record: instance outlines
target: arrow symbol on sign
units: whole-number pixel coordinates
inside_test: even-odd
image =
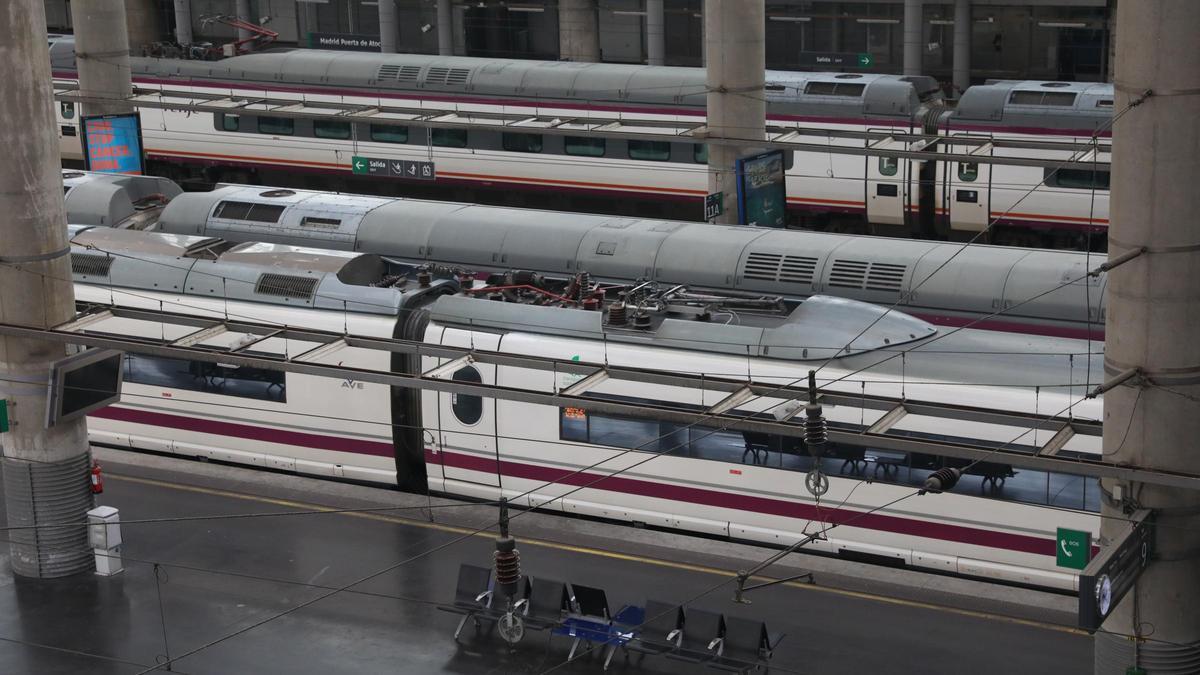
[[[391,165],[393,173],[403,173],[403,166],[402,162],[397,161],[393,161]]]
[[[361,170],[363,169],[365,165],[363,164],[362,160],[356,160],[354,164],[354,168],[357,170]]]

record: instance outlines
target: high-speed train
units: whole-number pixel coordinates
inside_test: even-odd
[[[825,461],[831,487],[820,504],[801,488],[813,460],[786,439],[757,438],[734,429],[681,426],[563,407],[408,389],[249,367],[166,359],[130,352],[125,355],[125,382],[120,403],[94,413],[88,425],[93,443],[213,459],[472,498],[518,497],[522,506],[784,546],[831,522],[843,523],[811,546],[812,551],[1065,589],[1077,584],[1073,573],[1055,568],[1056,526],[1098,533],[1099,490],[1095,480],[983,462],[970,466],[955,490],[884,505],[918,487],[942,463],[933,456],[833,447]],[[1080,341],[936,327],[919,319],[850,300],[814,295],[793,308],[770,296],[721,296],[661,283],[609,288],[578,274],[566,285],[550,286],[536,274],[509,271],[476,281],[461,269],[435,273],[374,255],[110,228],[72,226],[72,262],[78,302],[469,348],[475,350],[778,384],[800,380],[822,363],[817,382],[824,390],[991,407],[1000,410],[1100,420],[1101,404],[1082,395],[1103,377],[1102,356]],[[334,352],[310,352],[317,343],[228,332],[198,341],[202,348],[268,356],[310,354],[314,362],[396,372],[429,372],[450,361],[348,347]],[[974,424],[912,414],[895,425],[894,434],[1035,451],[1055,430]],[[640,405],[671,403],[701,410],[727,397],[723,391],[613,379],[595,385],[589,394]],[[556,393],[579,380],[563,373],[476,361],[450,367],[449,379]],[[174,323],[116,315],[86,325],[84,332],[175,340],[196,329]],[[860,431],[880,419],[882,411],[841,404],[825,408],[833,427]],[[1059,456],[1099,454],[1099,437],[1080,435],[1068,442]],[[768,414],[785,400],[763,397],[738,403],[734,415]]]
[[[154,228],[177,234],[212,236],[240,242],[259,241],[378,254],[414,262],[436,262],[494,271],[516,267],[563,279],[583,269],[601,281],[625,283],[640,279],[716,291],[780,295],[792,301],[816,294],[835,295],[889,306],[898,303],[902,310],[939,326],[959,326],[1064,337],[1104,339],[1106,274],[1088,275],[1105,261],[1103,254],[947,243],[816,232],[603,216],[246,186],[220,186],[213,191],[180,194],[165,207]]]
[[[132,58],[133,81],[138,87],[239,97],[246,103],[221,114],[142,109],[143,138],[151,172],[176,178],[203,174],[208,180],[308,187],[327,187],[345,191],[416,196],[573,210],[699,219],[706,188],[706,146],[690,142],[608,139],[474,128],[426,128],[404,125],[404,115],[381,116],[378,123],[352,123],[336,119],[294,119],[268,116],[254,102],[268,97],[300,96],[312,106],[324,102],[456,111],[461,114],[526,113],[565,120],[618,117],[622,120],[703,120],[706,91],[704,70],[690,68],[302,50],[275,50],[212,62]],[[790,222],[817,229],[959,240],[974,236],[995,221],[988,235],[994,243],[1100,250],[1108,221],[1108,171],[868,158],[821,151],[786,154],[786,207]],[[767,72],[768,122],[816,128],[800,140],[862,146],[871,141],[828,138],[826,129],[936,134],[944,138],[936,147],[948,152],[1010,154],[1017,151],[953,144],[960,137],[1072,142],[1071,150],[1038,150],[1039,158],[1108,161],[1108,152],[1085,152],[1092,136],[1107,137],[1113,102],[1112,84],[1008,81],[970,87],[954,108],[947,107],[933,78],[874,74]],[[354,157],[434,162],[436,180],[428,182],[352,175]],[[65,102],[58,109],[63,158],[79,158],[77,111]],[[72,40],[60,38],[50,46],[55,77],[68,87],[76,78]],[[895,141],[887,147],[906,149],[905,141]]]

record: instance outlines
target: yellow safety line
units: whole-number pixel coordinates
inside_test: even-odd
[[[337,511],[336,515],[354,517],[459,534],[473,533],[473,529],[374,513],[355,513],[321,505],[160,480],[106,473],[106,478],[175,490],[256,502],[312,511]],[[781,585],[798,589],[818,591],[895,605],[950,613],[965,616],[1026,626],[1087,637],[1087,632],[1078,628],[1039,621],[886,596],[850,590],[797,582],[785,582]],[[728,576],[732,574],[729,570],[563,543],[549,540],[520,537],[521,546],[536,546],[575,553],[713,575]],[[475,533],[481,537],[494,537],[487,531]],[[755,577],[764,581],[773,580],[768,577]]]

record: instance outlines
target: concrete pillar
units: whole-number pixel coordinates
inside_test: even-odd
[[[141,55],[145,46],[161,40],[162,36],[159,26],[159,9],[155,0],[124,0],[126,11],[126,18],[129,44],[134,53]]]
[[[437,20],[438,54],[445,56],[454,55],[454,50],[453,36],[454,32],[454,23],[451,0],[437,0]]]
[[[920,75],[922,70],[923,40],[923,13],[922,0],[905,0],[903,26],[903,75]]]
[[[55,120],[43,0],[10,0],[0,4],[0,61],[18,66],[5,75],[5,95],[0,96],[0,141],[7,159],[0,165],[0,242],[0,286],[0,322],[46,327],[70,320],[75,311]],[[0,396],[7,401],[11,430],[1,435],[7,520],[9,527],[78,522],[81,527],[10,531],[12,569],[18,575],[39,578],[59,577],[94,569],[86,529],[86,511],[92,507],[89,479],[90,458],[86,424],[82,418],[45,429],[46,388],[49,366],[67,353],[61,344],[0,336]],[[120,9],[120,34],[125,32],[123,3],[102,0],[95,4],[112,4]],[[76,27],[86,30],[89,26],[77,7],[73,9]]]
[[[1105,77],[1107,82],[1113,82],[1116,68],[1116,34],[1117,22],[1116,18],[1117,10],[1117,0],[1109,0],[1107,7],[1108,14],[1107,25],[1106,48]]]
[[[397,11],[395,0],[378,0],[379,24],[381,48],[381,53],[396,53],[398,36]]]
[[[660,66],[665,65],[665,35],[664,0],[646,0],[646,26],[647,60],[648,65]]]
[[[176,27],[175,36],[176,42],[182,45],[186,45],[191,44],[194,40],[193,35],[191,15],[191,0],[174,0],[174,8]]]
[[[597,10],[595,0],[560,0],[558,9],[560,54],[560,60],[586,62],[598,62],[600,58]]]
[[[725,0],[704,0],[704,26],[706,58],[707,124],[711,137],[748,139],[746,146],[708,145],[709,193],[724,192],[724,212],[714,222],[737,224],[737,188],[736,161],[754,150],[753,141],[763,139],[765,131],[765,5],[761,2],[729,2]]]
[[[1196,445],[1200,432],[1200,295],[1200,242],[1195,217],[1200,207],[1200,168],[1195,153],[1200,144],[1200,96],[1185,93],[1200,91],[1200,52],[1193,47],[1200,30],[1200,3],[1193,0],[1141,0],[1118,4],[1118,55],[1114,112],[1119,116],[1113,130],[1113,158],[1109,255],[1114,257],[1144,246],[1148,252],[1108,273],[1105,376],[1137,367],[1143,376],[1104,393],[1104,452],[1109,463],[1200,474],[1200,457]],[[1124,675],[1134,665],[1153,675],[1181,675],[1200,671],[1200,491],[1128,483],[1120,486],[1127,502],[1157,511],[1156,556],[1095,637],[1095,672],[1099,675]],[[1101,529],[1102,542],[1120,528],[1125,512],[1105,499]],[[1136,107],[1128,107],[1148,89],[1156,93]],[[1111,495],[1118,482],[1104,479],[1103,491]],[[1125,635],[1149,637],[1144,641],[1130,641]]]
[[[111,98],[129,97],[132,92],[129,50],[124,3],[110,0],[73,0],[71,6],[73,23],[75,27],[75,49],[81,94]],[[123,113],[132,111],[132,107],[127,104],[97,103],[82,103],[82,112],[86,115]]]
[[[953,61],[953,84],[959,97],[970,86],[970,68],[972,24],[970,0],[956,0],[955,11]]]
[[[256,18],[252,17],[251,12],[250,0],[236,0],[235,7],[235,14],[238,19],[250,22],[257,23]],[[239,28],[237,31],[238,40],[250,39],[253,35],[251,31]]]

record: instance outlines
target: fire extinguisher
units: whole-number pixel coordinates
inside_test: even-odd
[[[94,494],[98,494],[103,493],[104,485],[101,467],[98,462],[94,461],[90,472],[91,492]]]

